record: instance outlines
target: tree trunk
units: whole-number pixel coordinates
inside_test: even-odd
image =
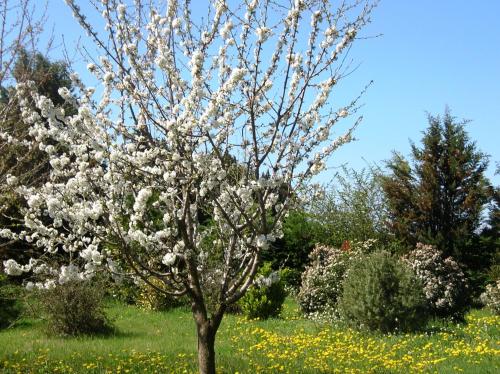
[[[197,324],[198,340],[198,352],[199,374],[216,374],[215,365],[215,341],[216,331],[211,325],[209,321],[207,321],[201,324]]]

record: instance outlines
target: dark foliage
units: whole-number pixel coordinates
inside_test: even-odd
[[[429,126],[423,136],[421,148],[412,145],[412,163],[398,153],[387,163],[390,173],[382,178],[382,186],[388,201],[389,223],[392,233],[408,247],[413,247],[418,242],[434,245],[447,256],[452,256],[472,270],[481,268],[488,264],[490,255],[477,245],[478,233],[482,223],[481,216],[485,205],[490,198],[488,183],[484,173],[488,164],[488,157],[476,149],[476,144],[470,140],[465,129],[466,122],[458,122],[447,110],[442,118],[428,116]]]
[[[275,269],[283,266],[298,270],[301,273],[308,261],[308,256],[315,244],[320,241],[323,236],[323,229],[320,223],[316,221],[312,215],[302,210],[291,211],[288,217],[284,220],[283,227],[284,237],[276,240],[271,246],[269,251],[264,252],[262,256],[263,260],[272,262]],[[297,277],[297,284],[293,285],[297,287],[300,283],[300,277]]]
[[[2,274],[0,274],[0,328],[4,328],[9,326],[11,324],[17,319],[20,314],[22,310],[19,299],[19,296],[22,290],[20,286],[9,283],[6,277]]]

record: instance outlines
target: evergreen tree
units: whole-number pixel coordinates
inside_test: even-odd
[[[457,122],[447,109],[442,118],[428,115],[429,126],[422,139],[422,148],[412,143],[412,164],[399,154],[395,153],[394,157],[387,163],[390,173],[382,178],[382,185],[388,201],[390,227],[395,236],[409,246],[422,242],[435,245],[447,255],[451,255],[472,268],[478,267],[478,259],[484,254],[478,253],[478,248],[475,244],[482,223],[481,216],[484,206],[489,201],[488,181],[484,175],[488,162],[488,156],[477,150],[476,143],[470,140],[465,129],[466,121]]]
[[[488,224],[486,228],[483,232],[488,234],[492,236],[497,242],[500,240],[500,186],[496,186],[496,187],[492,189],[492,203],[487,224]],[[500,175],[500,163],[496,163],[496,175]],[[500,242],[499,245],[500,248]]]

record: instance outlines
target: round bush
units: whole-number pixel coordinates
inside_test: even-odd
[[[287,294],[285,288],[284,282],[281,280],[279,272],[272,270],[270,263],[265,263],[261,269],[253,285],[247,291],[243,297],[239,300],[238,305],[242,313],[250,319],[259,319],[263,320],[272,317],[278,317],[282,310],[283,304]]]
[[[106,333],[111,331],[111,325],[105,314],[103,302],[105,294],[105,288],[97,284],[93,284],[89,282],[73,280],[46,290],[42,290],[39,295],[41,306],[47,320],[49,332],[58,335],[64,335],[73,336],[87,334],[99,334]]]
[[[403,261],[411,268],[422,283],[429,311],[434,315],[441,317],[451,317],[462,319],[469,306],[470,295],[469,288],[465,275],[458,263],[451,257],[444,258],[443,253],[432,246],[418,243],[415,249],[403,257]]]
[[[379,251],[362,257],[354,261],[347,274],[344,284],[342,295],[339,301],[339,311],[345,322],[354,327],[385,332],[414,330],[424,325],[427,321],[427,313],[425,313],[425,299],[421,283],[407,266],[389,253],[384,251]]]
[[[359,255],[359,251],[345,250],[339,249],[322,245],[317,245],[309,255],[310,263],[302,274],[302,280],[301,287],[297,296],[298,302],[303,313],[311,316],[320,315],[333,315],[337,305],[337,301],[341,294],[345,275],[351,261]]]

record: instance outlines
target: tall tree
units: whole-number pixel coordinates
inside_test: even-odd
[[[488,157],[477,149],[475,142],[470,140],[465,129],[466,121],[457,121],[447,109],[443,117],[428,115],[429,126],[422,139],[422,147],[412,144],[412,163],[398,153],[387,163],[390,173],[382,178],[382,185],[389,203],[390,227],[395,235],[409,245],[413,245],[418,241],[435,245],[447,255],[451,255],[471,266],[475,255],[473,242],[481,226],[481,216],[485,205],[489,200],[488,181],[484,174],[488,164]]]
[[[24,265],[8,260],[5,265],[9,274],[44,273],[49,277],[39,287],[63,286],[69,280],[91,277],[99,268],[118,272],[116,257],[125,261],[135,274],[160,292],[190,297],[198,340],[198,360],[201,373],[215,373],[215,337],[227,307],[241,298],[254,281],[263,252],[275,238],[282,235],[282,219],[291,206],[290,197],[323,168],[325,160],[339,147],[351,139],[352,129],[361,119],[354,120],[343,135],[335,137],[331,127],[358,109],[357,98],[334,106],[329,99],[338,82],[350,74],[344,56],[360,30],[369,20],[373,5],[358,1],[336,4],[322,0],[256,0],[240,2],[212,1],[204,18],[191,1],[136,1],[131,5],[105,0],[95,4],[104,18],[106,36],[100,34],[101,27],[93,27],[73,0],[66,0],[76,17],[104,54],[88,67],[102,85],[96,92],[83,86],[74,94],[63,88],[59,89],[60,95],[79,109],[75,115],[68,115],[47,98],[32,92],[27,85],[17,85],[20,97],[32,97],[49,128],[35,114],[25,117],[34,127],[32,134],[50,156],[50,182],[39,188],[19,188],[29,201],[25,216],[30,228],[24,235],[46,249],[47,256]],[[53,252],[68,251],[69,262],[57,268],[44,262]],[[67,152],[56,153],[44,146],[52,140],[65,145]],[[228,173],[229,159],[243,167],[242,173]],[[197,214],[201,206],[205,210],[204,219]],[[212,225],[205,224],[206,216],[211,217]],[[9,237],[15,234],[0,231],[1,235]]]
[[[489,234],[497,240],[499,239],[500,233],[500,186],[495,186],[492,190],[492,198],[488,221],[487,226],[483,232],[485,232]],[[495,174],[500,176],[500,163],[496,163],[496,170]]]

